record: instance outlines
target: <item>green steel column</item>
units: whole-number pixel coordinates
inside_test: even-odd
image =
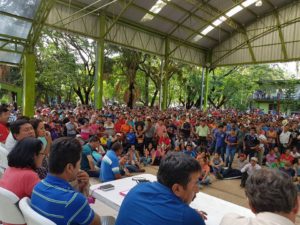
[[[23,115],[30,117],[34,115],[35,95],[35,74],[36,68],[35,61],[35,57],[34,53],[30,52],[24,53],[23,77],[24,78],[23,85],[24,89],[23,90]]]
[[[100,37],[97,42],[96,61],[96,69],[95,90],[94,96],[95,102],[95,108],[97,109],[101,109],[103,106],[102,98],[103,96],[103,82],[104,54],[104,48],[105,28],[105,15],[102,13],[100,16]]]
[[[208,106],[208,92],[209,76],[209,68],[207,67],[204,69],[206,70],[205,73],[205,87],[204,102],[203,111],[206,111]]]
[[[203,111],[206,111],[208,107],[208,99],[209,83],[209,73],[212,61],[212,51],[208,51],[206,57],[206,61],[205,70],[206,68],[205,77],[205,87],[204,100]]]
[[[166,110],[167,109],[168,93],[168,86],[169,78],[168,73],[169,73],[168,69],[169,59],[169,54],[170,46],[169,39],[166,39],[165,44],[165,55],[164,64],[164,68],[163,85],[163,92],[162,106],[162,110]]]
[[[18,89],[17,94],[17,106],[21,106],[22,104],[22,100],[23,96],[22,95],[22,91],[19,91]]]

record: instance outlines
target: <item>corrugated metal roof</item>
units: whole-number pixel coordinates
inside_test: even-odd
[[[51,27],[84,35],[95,39],[99,38],[99,13],[106,13],[106,27],[108,31],[105,37],[105,41],[162,56],[166,54],[164,45],[168,38],[170,45],[170,50],[169,54],[171,58],[180,60],[199,65],[210,63],[214,66],[247,63],[254,63],[292,60],[300,58],[299,39],[299,30],[300,9],[299,0],[262,0],[263,4],[259,7],[255,7],[255,0],[127,0],[57,0],[50,12],[46,24]],[[0,16],[5,19],[0,20],[0,41],[6,41],[5,37],[9,31],[13,31],[15,36],[26,40],[28,32],[38,7],[39,0],[18,1],[14,0],[0,0]],[[6,16],[16,15],[11,22]],[[1,21],[8,21],[6,27],[1,25]],[[34,5],[25,11],[26,5]],[[4,7],[8,2],[12,5]],[[21,21],[19,17],[27,18]],[[159,9],[157,3],[163,8]]]

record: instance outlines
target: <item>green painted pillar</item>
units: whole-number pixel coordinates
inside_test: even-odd
[[[206,70],[205,73],[205,87],[204,100],[203,111],[206,111],[208,106],[208,93],[209,87],[208,89],[209,85],[209,68],[206,67],[205,70]]]
[[[162,93],[163,95],[162,108],[164,110],[168,109],[167,108],[168,92],[168,79],[165,77],[164,76],[162,87],[163,85],[162,90],[163,88]]]
[[[35,75],[36,71],[35,56],[33,52],[28,52],[24,54],[23,75],[23,80],[24,78],[23,85],[23,115],[30,117],[33,117],[34,113],[35,99]]]
[[[17,105],[20,106],[22,105],[22,101],[23,95],[22,97],[22,92],[23,91],[19,90],[17,92]]]
[[[101,109],[103,106],[102,97],[103,99],[103,83],[104,63],[104,49],[105,21],[105,15],[102,13],[100,16],[100,37],[97,41],[96,60],[96,72],[95,87],[94,91],[95,107],[97,109]]]
[[[206,111],[208,107],[208,100],[209,84],[209,74],[211,66],[212,60],[212,51],[208,51],[206,55],[206,59],[205,70],[206,68],[205,75],[205,89],[204,98],[203,111]]]
[[[167,109],[168,93],[168,88],[169,78],[168,73],[169,73],[168,69],[169,61],[169,54],[170,46],[169,39],[166,39],[165,44],[165,51],[164,68],[164,75],[162,81],[162,92],[163,96],[162,103],[162,110],[166,110]]]

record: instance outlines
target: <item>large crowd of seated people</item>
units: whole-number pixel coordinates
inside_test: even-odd
[[[4,187],[13,192],[20,198],[33,195],[35,200],[52,193],[43,190],[47,184],[62,186],[66,189],[74,188],[83,194],[77,199],[80,204],[87,204],[83,199],[84,194],[88,196],[88,177],[96,177],[101,183],[132,175],[137,172],[145,172],[145,167],[151,165],[158,166],[171,152],[181,152],[198,162],[200,170],[197,183],[198,187],[209,186],[214,179],[226,179],[241,178],[241,187],[245,187],[247,178],[262,168],[266,167],[284,173],[295,182],[300,182],[300,125],[298,116],[285,116],[265,114],[258,110],[254,110],[250,112],[240,112],[236,110],[209,110],[205,112],[195,109],[172,108],[162,112],[156,108],[141,107],[132,109],[114,106],[99,110],[86,106],[70,107],[72,106],[40,107],[36,108],[34,118],[27,118],[8,106],[2,105],[0,109],[0,137],[1,147],[8,151],[8,166],[0,180],[0,187]],[[100,220],[88,206],[83,212],[90,217],[85,222],[89,224],[93,221],[97,224]],[[67,146],[80,152],[80,158],[68,155]],[[83,216],[74,218],[61,215],[71,220],[66,222],[82,222]],[[57,160],[65,150],[61,164]],[[56,214],[50,209],[43,209],[47,213]],[[35,209],[41,210],[40,200]],[[68,197],[74,198],[74,193]],[[55,195],[55,201],[60,198]],[[81,146],[79,151],[77,144]]]

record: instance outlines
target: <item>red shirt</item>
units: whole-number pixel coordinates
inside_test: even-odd
[[[6,124],[0,123],[0,142],[4,143],[6,139],[9,134],[9,130]]]
[[[159,139],[159,143],[158,141],[159,145],[163,144],[168,145],[170,145],[171,142],[169,137],[160,137]]]
[[[5,170],[5,171],[0,181],[0,186],[12,192],[17,195],[20,199],[24,197],[29,197],[30,199],[33,189],[33,188],[40,180],[36,172],[31,169],[27,168],[20,168],[10,167]]]
[[[294,158],[290,155],[287,156],[286,154],[282,154],[280,158],[282,162],[283,161],[288,161],[292,164],[293,164]]]

